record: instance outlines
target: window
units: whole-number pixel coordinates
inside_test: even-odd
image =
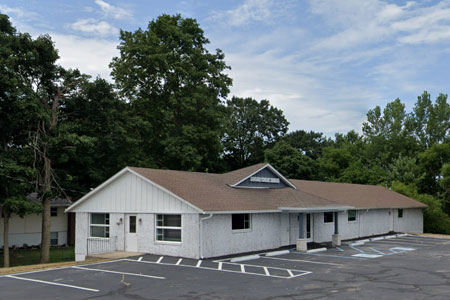
[[[130,216],[129,219],[129,233],[136,233],[136,216]]]
[[[56,207],[51,207],[51,215],[52,217],[56,217],[58,214],[58,208]]]
[[[51,246],[57,246],[58,244],[58,232],[51,232],[50,238],[50,242]]]
[[[348,215],[348,219],[349,223],[351,221],[356,221],[357,215],[357,214],[356,210],[349,210],[347,211]]]
[[[251,225],[250,216],[250,214],[233,214],[232,217],[232,230],[239,230],[250,229]]]
[[[334,213],[332,212],[324,212],[324,223],[332,223],[334,219]]]
[[[398,209],[398,218],[403,218],[403,209]]]
[[[109,214],[93,213],[92,215],[91,213],[90,228],[90,237],[109,238],[109,226],[110,222],[109,218]]]
[[[156,224],[156,237],[157,241],[182,242],[181,235],[181,215],[157,215]]]

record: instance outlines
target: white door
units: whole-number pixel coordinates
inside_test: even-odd
[[[125,214],[125,251],[132,252],[137,252],[138,250],[137,235],[137,216],[135,215],[131,215],[127,214],[126,216]]]
[[[389,212],[389,231],[394,231],[394,211],[395,213],[394,209],[390,209]]]
[[[313,215],[311,214],[306,214],[306,236],[307,242],[313,242],[314,238],[313,237]]]
[[[289,214],[287,213],[281,213],[281,226],[280,239],[281,245],[289,245],[290,226],[289,221]]]

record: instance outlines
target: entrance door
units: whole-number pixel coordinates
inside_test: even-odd
[[[282,245],[289,245],[290,228],[289,219],[289,214],[287,213],[281,213],[281,225],[280,240]]]
[[[136,252],[138,251],[137,238],[137,216],[135,215],[126,215],[125,220],[126,220],[125,225],[125,251],[132,252]]]
[[[306,214],[306,236],[307,242],[313,242],[313,219],[312,214]]]

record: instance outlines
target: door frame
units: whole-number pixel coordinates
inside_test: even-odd
[[[137,214],[125,214],[124,217],[124,235],[125,233],[124,240],[124,251],[129,252],[138,252],[138,244],[137,237],[138,225],[138,221]],[[130,221],[130,217],[135,217],[135,232],[130,232],[130,226],[131,222]],[[131,249],[129,249],[131,242],[132,239],[133,241],[134,247]]]
[[[305,235],[307,242],[313,242],[314,240],[314,214],[312,213],[307,213],[305,219],[306,224],[305,229]],[[309,233],[310,235],[308,239],[308,225],[309,227]],[[308,221],[309,218],[309,223]]]

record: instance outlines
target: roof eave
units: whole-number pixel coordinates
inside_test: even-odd
[[[302,207],[279,207],[280,211],[283,212],[290,212],[308,213],[329,212],[337,212],[351,210],[355,209],[355,207],[351,206],[325,206],[323,207],[312,207],[308,208]]]

